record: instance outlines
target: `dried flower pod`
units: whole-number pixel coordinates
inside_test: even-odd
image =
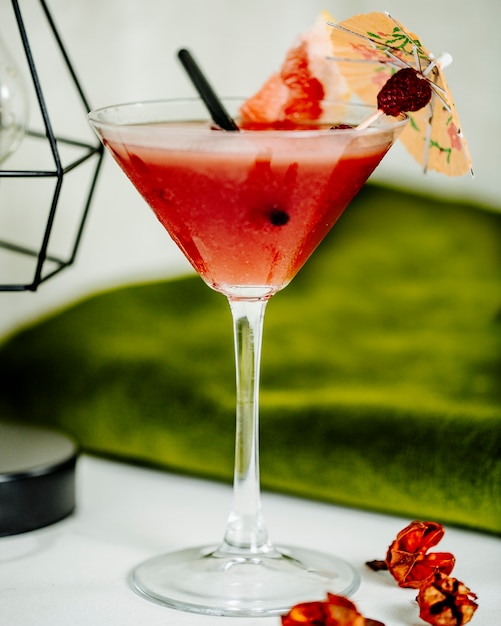
[[[419,605],[421,619],[434,626],[462,626],[470,621],[478,606],[476,602],[477,596],[466,586],[455,578],[446,575],[436,571],[429,579],[422,584],[417,597],[417,601]]]
[[[424,581],[437,571],[447,575],[450,574],[455,564],[455,558],[451,553],[443,552],[428,553],[429,549],[438,543],[444,535],[444,529],[440,524],[433,522],[414,521],[405,528],[399,532],[395,540],[389,547],[386,558],[386,564],[388,569],[394,577],[400,587],[406,587],[419,588]]]
[[[385,626],[381,622],[364,618],[358,611],[354,603],[342,596],[332,594],[328,593],[326,601],[316,601],[300,603],[291,608],[288,614],[281,617],[282,626]]]

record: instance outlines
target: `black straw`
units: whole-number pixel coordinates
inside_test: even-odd
[[[182,49],[178,51],[178,57],[197,91],[205,104],[214,122],[221,128],[228,131],[239,131],[238,127],[234,121],[229,115],[222,104],[191,54],[187,49]]]

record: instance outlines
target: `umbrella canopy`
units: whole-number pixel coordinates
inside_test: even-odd
[[[387,13],[374,12],[355,16],[341,22],[329,24],[333,27],[331,37],[335,60],[353,92],[366,102],[375,104],[379,92],[388,79],[401,68],[412,68],[428,81],[432,89],[432,98],[427,106],[409,114],[410,122],[401,135],[401,140],[412,155],[423,167],[425,171],[431,169],[450,176],[458,176],[472,171],[470,154],[462,132],[453,99],[444,77],[443,68],[453,60],[449,55],[435,56],[424,47],[418,37]]]

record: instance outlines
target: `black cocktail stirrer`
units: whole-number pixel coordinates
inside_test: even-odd
[[[238,131],[239,129],[235,122],[227,112],[204,75],[190,52],[186,49],[182,49],[178,51],[178,57],[197,91],[205,104],[213,120],[221,129],[229,131]]]

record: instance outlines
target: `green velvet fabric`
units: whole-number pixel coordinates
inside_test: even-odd
[[[262,359],[261,414],[261,467],[263,488],[414,518],[430,519],[501,534],[501,214],[369,185],[364,189],[291,285],[272,299],[267,308]],[[234,438],[234,365],[230,312],[225,298],[206,287],[197,276],[121,288],[86,299],[8,338],[0,348],[0,408],[3,419],[54,425],[72,433],[87,451],[225,481],[232,480]]]

